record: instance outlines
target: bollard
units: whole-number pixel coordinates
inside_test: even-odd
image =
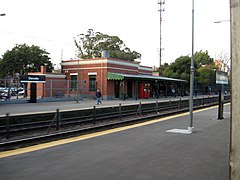
[[[8,139],[10,135],[10,120],[9,113],[6,113],[6,138]]]
[[[158,114],[158,101],[156,101],[156,114]]]
[[[179,104],[179,108],[182,109],[182,101],[180,97]]]
[[[121,103],[119,103],[119,120],[121,120],[121,114],[122,108],[121,107]]]
[[[169,108],[171,108],[171,100],[169,100]]]

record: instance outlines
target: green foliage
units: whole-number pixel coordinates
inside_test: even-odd
[[[196,72],[197,76],[196,75],[196,80],[199,84],[206,85],[212,85],[215,83],[214,80],[215,71],[214,73],[215,65],[213,64],[209,64],[198,68]]]
[[[31,45],[33,46],[29,46],[25,44],[21,44],[23,45],[17,45],[11,50],[6,51],[2,57],[0,61],[0,77],[4,78],[5,77],[9,76],[13,77],[17,73],[21,74],[19,75],[25,74],[28,72],[38,72],[43,64],[47,66],[47,72],[51,72],[53,68],[53,66],[51,62],[50,63],[49,53],[37,46]]]
[[[214,63],[213,58],[210,57],[208,53],[208,51],[203,52],[202,50],[198,52],[195,52],[194,57],[196,63],[198,67],[200,66],[213,64]]]
[[[127,60],[130,61],[134,61],[135,59],[139,59],[141,58],[141,54],[135,51],[131,51],[123,42],[118,36],[111,36],[99,32],[95,32],[91,29],[89,29],[86,34],[81,34],[74,38],[74,41],[76,46],[78,50],[78,52],[77,56],[84,59],[89,58],[101,57],[101,52],[104,50],[108,50],[109,52],[110,57],[114,58]]]
[[[206,86],[212,84],[214,84],[214,69],[216,68],[213,60],[214,59],[209,56],[207,51],[203,52],[204,51],[199,51],[194,54],[194,58],[195,76],[196,83]],[[188,80],[186,81],[190,82],[190,72],[191,62],[191,58],[188,54],[188,56],[182,56],[178,58],[172,63],[168,66],[167,66],[163,72],[163,76],[181,79]]]
[[[157,71],[158,72],[160,76],[162,76],[165,70],[169,65],[169,64],[165,62],[162,66],[161,64],[161,68],[160,66],[159,68],[154,71]]]
[[[170,64],[170,65],[166,67],[165,71],[163,72],[163,76],[175,78],[187,80],[189,81],[190,69],[191,62],[191,58],[188,56],[182,56],[174,60],[176,61]]]

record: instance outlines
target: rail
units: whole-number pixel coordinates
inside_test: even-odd
[[[68,134],[84,131],[122,125],[135,122],[172,114],[188,111],[189,101],[180,99],[178,100],[171,100],[163,102],[147,103],[142,103],[131,105],[124,105],[119,104],[118,106],[99,108],[94,107],[89,109],[70,111],[63,111],[61,112],[57,109],[55,113],[49,113],[35,114],[12,116],[8,114],[4,117],[0,117],[0,145],[10,144],[14,142],[21,142],[21,140],[25,139],[31,140],[42,137],[51,137],[59,135]],[[210,97],[196,98],[194,100],[194,108],[201,108],[218,104],[218,97],[214,96],[208,96]],[[230,96],[224,96],[224,102],[230,102]]]

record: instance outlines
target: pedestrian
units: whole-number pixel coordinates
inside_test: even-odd
[[[176,97],[176,92],[174,87],[172,87],[172,96],[175,97]]]
[[[102,104],[101,98],[102,96],[100,89],[98,88],[96,92],[96,97],[97,101],[96,99],[96,104],[99,105],[99,103]]]

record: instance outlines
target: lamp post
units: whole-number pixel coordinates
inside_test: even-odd
[[[213,22],[215,23],[219,23],[226,22],[230,22],[230,20],[220,20],[218,21]]]
[[[189,119],[190,117],[188,131],[192,133],[193,131],[193,101],[194,85],[194,70],[195,72],[194,63],[194,0],[192,0],[192,55],[191,59],[190,76],[190,90],[189,107]]]

